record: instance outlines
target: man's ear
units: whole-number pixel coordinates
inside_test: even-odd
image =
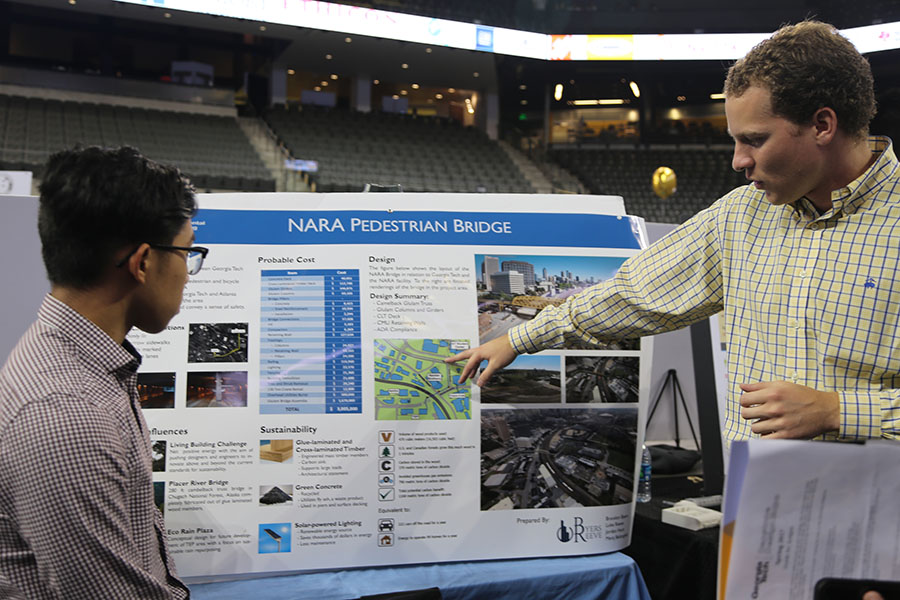
[[[131,255],[125,265],[128,271],[137,282],[142,284],[146,282],[148,261],[150,260],[150,252],[151,248],[149,244],[143,243]]]
[[[837,134],[838,126],[838,120],[835,111],[828,107],[824,107],[817,110],[813,116],[813,124],[815,131],[816,142],[820,145],[825,145],[831,142]]]

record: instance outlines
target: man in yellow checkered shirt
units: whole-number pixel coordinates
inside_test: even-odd
[[[782,28],[730,67],[725,84],[727,122],[734,141],[733,169],[744,172],[750,184],[733,190],[651,247],[625,262],[616,276],[557,307],[545,308],[535,319],[486,344],[451,357],[448,361],[469,359],[460,379],[466,381],[485,359],[488,363],[476,383],[485,385],[495,371],[509,364],[518,355],[562,346],[569,337],[593,342],[656,334],[688,326],[725,309],[729,387],[724,436],[730,441],[759,436],[770,438],[898,438],[900,414],[900,168],[888,137],[868,137],[868,126],[875,112],[872,69],[851,43],[827,24],[810,21]]]

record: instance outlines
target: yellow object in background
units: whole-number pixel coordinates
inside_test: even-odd
[[[664,166],[660,166],[654,172],[652,176],[652,187],[655,193],[661,198],[667,198],[677,191],[677,180],[675,172],[671,168]]]

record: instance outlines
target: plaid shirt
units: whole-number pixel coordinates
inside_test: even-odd
[[[724,309],[727,334],[728,395],[723,434],[728,441],[752,438],[750,423],[740,418],[740,383],[786,380],[824,391],[838,391],[841,401],[840,434],[825,434],[829,438],[900,438],[900,195],[900,169],[889,139],[875,136],[868,141],[876,162],[848,186],[832,192],[833,208],[821,215],[805,197],[789,205],[773,206],[753,186],[738,187],[645,251],[625,262],[616,276],[559,306],[543,309],[536,318],[511,330],[508,337],[519,354],[562,345],[570,335],[590,342],[661,333],[690,325]]]
[[[135,376],[141,359],[127,341],[123,347],[67,305],[48,295],[40,308],[38,319],[17,344],[0,374],[0,597],[17,599],[134,598],[188,598],[190,593],[177,576],[166,546],[162,514],[155,508],[148,431],[139,407]]]

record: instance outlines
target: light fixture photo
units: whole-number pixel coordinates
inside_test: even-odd
[[[336,74],[331,74],[330,77],[331,80],[336,80],[338,79],[338,75]]]
[[[559,83],[555,85],[554,92],[554,98],[556,101],[560,101],[563,95],[563,84]]]
[[[630,81],[629,86],[633,94],[634,94],[635,98],[640,98],[640,90],[638,84],[634,81]]]
[[[411,88],[414,89],[419,89],[420,85],[416,83],[412,83],[414,84],[411,84]]]
[[[345,43],[350,43],[352,42],[352,38],[348,36],[344,38]]]
[[[287,72],[288,75],[295,75],[296,73],[297,72],[293,69],[288,69]]]

